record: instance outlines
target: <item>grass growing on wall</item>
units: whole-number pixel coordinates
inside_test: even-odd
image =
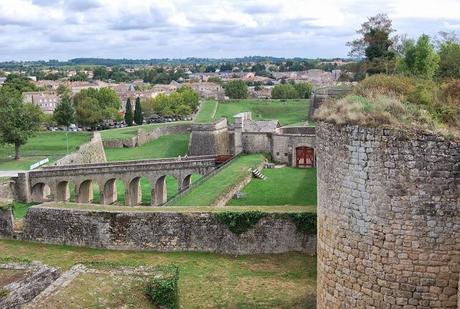
[[[138,126],[134,126],[121,128],[112,129],[100,131],[103,140],[118,139],[130,138],[136,135],[139,129],[142,129],[147,132],[153,131],[155,129],[161,127],[179,125],[191,123],[187,121],[177,121],[179,122],[167,123],[147,124]]]
[[[83,261],[94,261],[130,263],[142,263],[148,265],[165,265],[174,264],[178,266],[180,271],[179,285],[180,295],[180,303],[183,308],[314,308],[316,289],[316,258],[297,253],[249,256],[232,256],[204,253],[170,253],[144,252],[96,249],[66,246],[48,245],[36,243],[10,240],[0,240],[0,251],[2,255],[41,261],[47,265],[62,267],[64,271],[68,269],[76,263]]]
[[[263,154],[253,154],[238,157],[231,163],[216,174],[196,187],[183,197],[177,200],[172,203],[173,206],[212,206],[217,199],[229,191],[230,188],[236,185],[246,176],[251,173],[251,169],[263,162],[264,158]]]
[[[213,100],[208,100],[210,101],[203,101],[200,106],[200,108],[194,120],[195,123],[210,123],[214,121],[215,120],[214,116],[217,108],[218,102]]]
[[[176,157],[180,155],[183,156],[187,153],[190,134],[185,134],[165,135],[155,140],[138,147],[128,148],[106,148],[105,150],[106,156],[108,161],[118,161],[135,160],[159,158]]]
[[[6,145],[0,146],[0,170],[29,170],[30,166],[31,165],[47,157],[52,162],[66,155],[67,149],[67,145],[66,132],[40,132],[35,136],[30,138],[25,145],[21,147],[21,160],[14,160],[14,155],[15,151],[13,145]],[[75,151],[78,146],[91,140],[91,133],[83,132],[68,132],[68,145],[69,153]]]
[[[232,206],[236,205],[240,206],[257,205],[317,205],[317,199],[316,169],[302,169],[286,167],[285,168],[269,169],[265,169],[261,172],[267,176],[267,180],[253,179],[242,191],[242,197],[230,200],[228,204]]]
[[[219,119],[226,116],[230,124],[234,122],[233,116],[241,112],[252,112],[252,116],[253,120],[278,120],[283,125],[288,125],[297,123],[302,124],[308,119],[308,115],[310,100],[262,100],[248,99],[244,100],[240,100],[220,102],[214,119]]]

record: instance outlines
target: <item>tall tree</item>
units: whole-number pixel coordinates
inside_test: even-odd
[[[135,103],[134,120],[134,122],[138,125],[142,125],[143,121],[143,115],[141,106],[140,99],[141,98],[137,97]]]
[[[425,35],[421,35],[415,45],[413,42],[409,42],[405,48],[404,57],[400,66],[400,70],[407,74],[427,79],[432,79],[438,68],[439,64],[439,57],[435,51],[434,47],[430,40],[429,36]]]
[[[395,54],[392,48],[395,40],[390,37],[391,33],[395,31],[392,27],[392,22],[386,14],[378,14],[375,16],[371,17],[361,25],[361,29],[357,30],[357,32],[361,37],[346,44],[352,48],[348,55],[355,57],[365,57],[367,70],[370,73],[377,73],[390,71],[394,65]]]
[[[229,97],[231,99],[244,99],[248,97],[248,88],[246,83],[242,80],[233,80],[228,82],[225,86],[225,95]]]
[[[438,73],[440,77],[445,78],[449,78],[460,79],[460,39],[453,34],[445,34],[443,42],[440,43],[439,50],[439,54],[440,60]]]
[[[60,102],[53,112],[53,117],[55,121],[56,121],[58,125],[62,125],[68,127],[75,121],[75,110],[73,106],[72,101],[70,97],[66,95],[62,95],[61,98]]]
[[[125,114],[124,118],[125,122],[128,126],[132,126],[133,124],[133,114],[131,102],[129,97],[127,100],[127,101],[125,109]]]
[[[15,147],[15,160],[20,160],[20,147],[25,144],[30,137],[33,136],[38,129],[40,125],[42,115],[43,115],[39,107],[30,103],[24,104],[19,98],[14,98],[6,102],[0,102],[0,135],[2,143],[13,144]]]

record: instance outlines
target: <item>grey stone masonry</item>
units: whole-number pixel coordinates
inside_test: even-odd
[[[457,308],[457,293],[460,269],[460,187],[459,178],[460,162],[460,146],[458,141],[447,140],[438,136],[417,132],[407,132],[381,128],[365,128],[357,126],[341,126],[320,122],[316,128],[317,137],[316,144],[318,179],[318,308],[440,308]]]
[[[53,244],[62,244],[117,249],[166,251],[188,251],[211,252],[230,254],[247,254],[280,253],[291,251],[303,252],[314,255],[316,251],[316,236],[300,233],[293,222],[286,218],[280,218],[270,214],[260,219],[258,223],[250,230],[238,236],[231,232],[226,225],[222,223],[216,218],[214,213],[204,212],[192,212],[178,213],[174,212],[124,211],[107,211],[68,209],[35,206],[29,209],[25,219],[23,235],[23,239]]]

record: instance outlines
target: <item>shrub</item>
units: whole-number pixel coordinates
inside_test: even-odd
[[[222,212],[214,214],[217,219],[228,227],[230,231],[237,235],[239,235],[247,231],[255,226],[261,218],[268,214],[258,211],[249,211],[247,212]]]
[[[150,279],[147,285],[146,289],[146,293],[150,298],[153,304],[165,308],[170,309],[174,309],[179,308],[179,292],[178,285],[179,275],[179,271],[177,267],[173,265],[169,266],[163,267],[163,276],[155,276]]]
[[[233,80],[228,82],[225,86],[225,95],[229,97],[231,99],[244,99],[248,97],[248,88],[246,83],[242,80]]]
[[[311,234],[316,234],[317,230],[317,214],[315,213],[308,213],[304,212],[306,213],[290,213],[289,212],[288,217],[296,226],[296,230],[298,233]]]
[[[359,95],[364,96],[371,92],[379,92],[392,95],[399,96],[404,96],[409,94],[414,91],[415,85],[413,79],[403,76],[397,75],[393,75],[377,74],[366,78],[359,83],[354,90],[355,93]]]

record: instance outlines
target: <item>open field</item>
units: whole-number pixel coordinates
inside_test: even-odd
[[[207,101],[203,101],[200,106],[199,110],[194,120],[195,123],[207,123],[211,121],[214,119],[214,115],[216,111],[218,103],[218,102],[213,100],[209,100]]]
[[[138,147],[128,148],[105,148],[106,156],[108,161],[118,161],[135,160],[148,159],[172,157],[183,156],[187,153],[190,134],[177,134],[173,135],[166,135],[161,137],[156,140],[150,142]]]
[[[166,123],[144,124],[145,125],[127,127],[121,128],[112,129],[100,131],[103,140],[116,139],[130,138],[136,135],[138,131],[138,129],[142,129],[147,132],[152,131],[157,128],[167,126],[171,126],[183,124],[190,123],[189,121],[177,121],[179,122]]]
[[[283,125],[299,124],[305,122],[308,118],[308,113],[310,101],[308,100],[263,100],[248,99],[244,100],[236,100],[219,102],[218,108],[214,118],[207,120],[210,122],[226,117],[230,123],[234,122],[233,116],[241,112],[252,112],[252,118],[255,120],[278,120]]]
[[[47,264],[68,269],[76,263],[88,261],[97,261],[132,264],[161,265],[175,264],[179,267],[180,273],[179,287],[181,306],[185,308],[315,308],[316,278],[316,258],[296,253],[269,255],[243,256],[238,257],[206,253],[168,253],[119,251],[50,245],[10,240],[0,240],[0,251],[2,255],[41,261]],[[142,306],[142,297],[137,305]]]
[[[228,205],[292,205],[317,205],[316,182],[316,169],[303,169],[284,167],[285,168],[265,169],[261,172],[267,176],[267,180],[256,179],[252,179],[250,183],[242,190],[242,197],[237,199],[233,199],[229,201]]]
[[[14,160],[14,154],[15,150],[13,145],[8,145],[0,146],[0,170],[28,170],[31,165],[47,157],[52,162],[66,155],[67,151],[67,145],[66,132],[40,132],[35,136],[30,138],[26,144],[21,147],[21,160]],[[86,132],[68,132],[68,148],[70,153],[76,150],[76,147],[89,141],[91,137],[91,134]]]
[[[55,294],[36,306],[37,309],[60,308],[153,308],[148,296],[144,292],[148,280],[148,276],[132,275],[118,275],[95,273],[85,273],[77,276],[68,286],[64,287]]]
[[[173,201],[172,205],[177,206],[211,206],[216,199],[226,193],[229,188],[237,184],[250,173],[250,169],[254,168],[264,161],[264,156],[261,154],[253,154],[238,157],[227,166],[225,167],[216,174],[199,185],[182,197],[177,200]]]

